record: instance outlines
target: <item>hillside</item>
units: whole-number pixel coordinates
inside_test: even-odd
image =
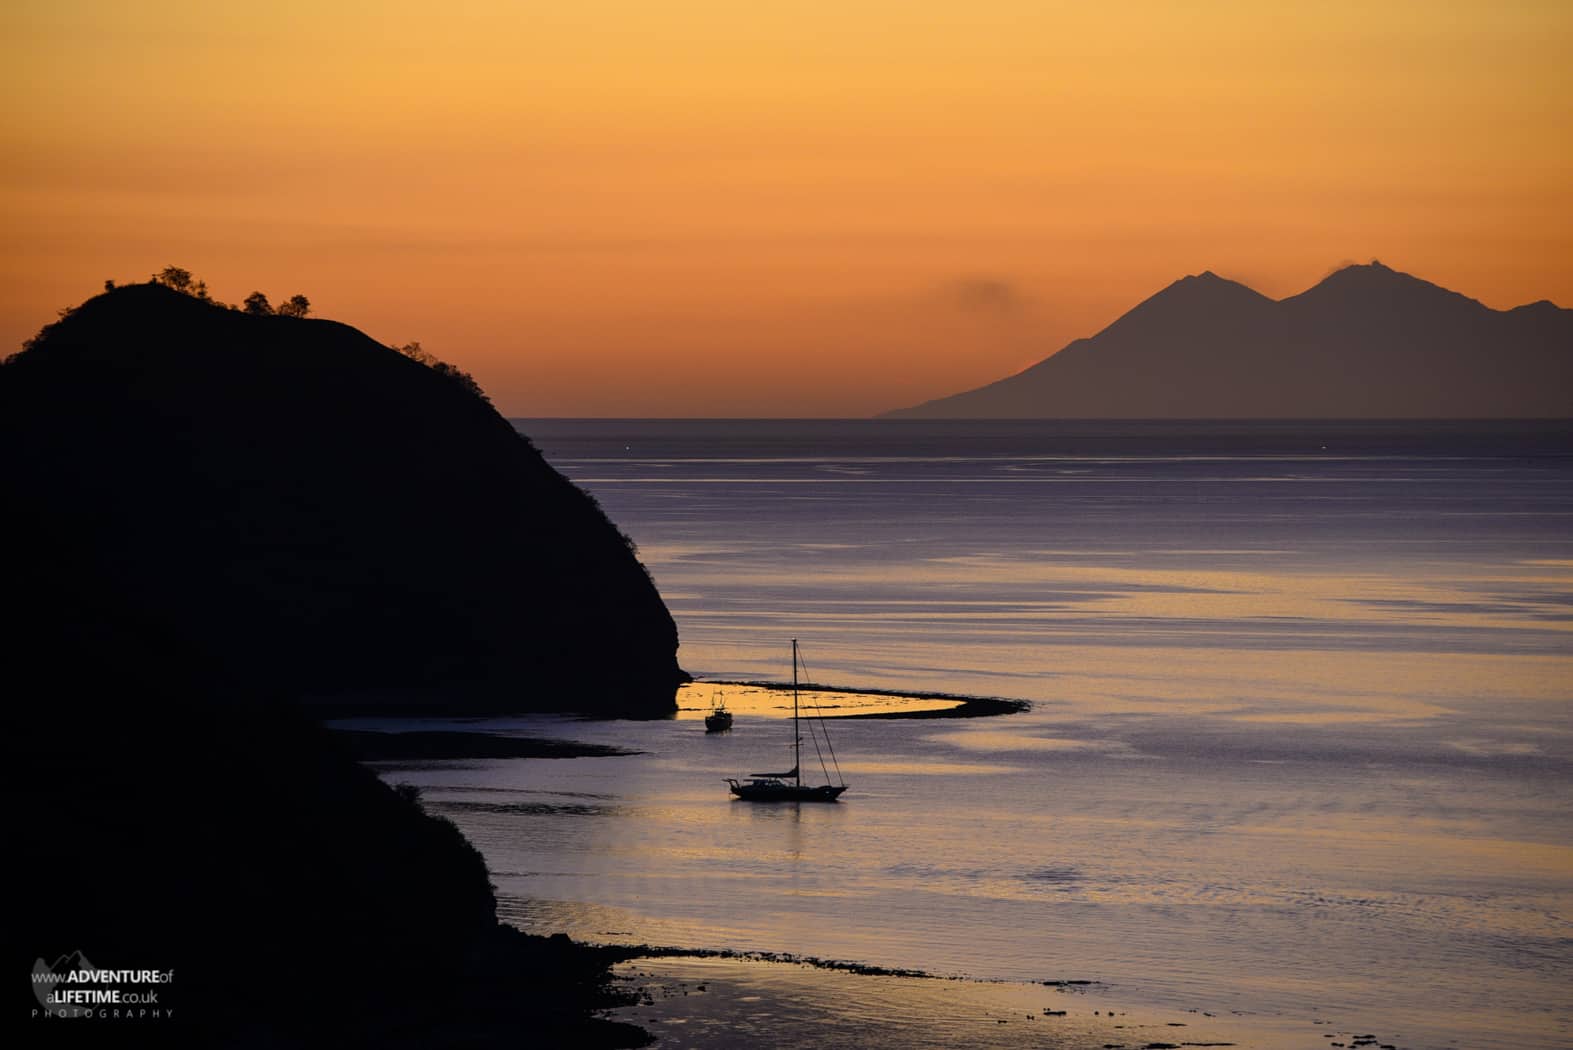
[[[0,368],[0,436],[7,504],[3,535],[6,727],[24,789],[12,805],[13,856],[32,881],[31,904],[18,912],[11,961],[22,970],[170,972],[135,1011],[51,998],[47,982],[13,989],[14,1014],[48,1030],[39,1045],[501,1047],[529,1042],[594,1048],[644,1045],[645,1032],[596,1017],[620,1001],[606,967],[621,954],[502,926],[484,860],[451,823],[426,813],[412,792],[391,789],[313,717],[346,710],[470,711],[560,708],[662,714],[673,706],[675,632],[658,595],[613,526],[463,383],[335,323],[234,312],[164,288],[138,285],[89,300]],[[68,994],[146,994],[150,986],[88,976]]]
[[[1544,301],[1504,312],[1380,264],[1344,267],[1301,295],[1275,301],[1209,272],[1179,280],[1134,308],[1095,336],[1078,340],[1016,375],[973,390],[887,413],[886,418],[1557,418],[1573,416],[1573,312]]]
[[[639,1046],[649,1040],[641,1030],[595,1018],[595,1011],[623,1002],[605,968],[623,953],[520,932],[495,920],[496,903],[483,859],[450,822],[427,814],[409,792],[396,792],[342,751],[332,735],[262,697],[214,703],[171,674],[170,652],[152,639],[104,664],[48,665],[35,656],[55,652],[54,639],[24,631],[28,646],[7,669],[49,686],[49,693],[9,697],[21,710],[6,723],[24,794],[12,807],[11,857],[30,876],[29,902],[11,922],[9,959],[18,974],[35,968],[173,971],[173,980],[154,989],[162,1013],[47,1017],[48,1002],[19,980],[8,995],[18,1025],[38,1031],[23,1042],[38,1046],[459,1047],[577,1046],[585,1048]]]
[[[249,315],[151,284],[119,288],[89,300],[0,367],[0,443],[7,449],[8,543],[1,555],[16,603],[26,603],[30,579],[53,600],[73,591],[78,608],[112,599],[119,614],[171,641],[215,692],[237,685],[303,701],[321,713],[561,710],[657,715],[672,711],[678,681],[675,625],[630,545],[588,496],[561,476],[480,395],[338,322]]]

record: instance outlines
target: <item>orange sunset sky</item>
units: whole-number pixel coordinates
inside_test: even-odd
[[[222,300],[307,293],[315,310],[395,344],[413,340],[475,374],[505,415],[760,416],[864,415],[968,388],[1015,371],[1105,324],[1175,278],[1209,268],[1278,298],[1305,289],[1341,263],[1374,258],[1502,308],[1544,298],[1573,307],[1573,2],[1526,2],[1084,3],[924,0],[753,3],[668,0],[298,2],[9,0],[0,10],[4,89],[0,345],[12,350],[60,308],[173,263],[192,269]]]

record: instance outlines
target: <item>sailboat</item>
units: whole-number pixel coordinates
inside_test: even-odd
[[[804,785],[801,774],[801,736],[799,730],[799,671],[800,662],[797,639],[792,639],[793,675],[793,746],[794,764],[791,770],[781,773],[751,773],[744,779],[726,778],[731,794],[742,800],[756,802],[793,801],[806,802],[835,802],[847,788],[837,763],[821,718],[819,732],[823,736],[826,751],[819,748],[819,741],[810,722],[810,733],[826,782],[820,785]],[[835,766],[839,783],[831,783],[829,771],[825,766],[825,752],[829,751],[830,762]]]

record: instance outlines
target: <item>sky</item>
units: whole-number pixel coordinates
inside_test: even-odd
[[[1020,371],[1184,275],[1210,269],[1276,298],[1302,291],[1342,264],[1374,259],[1503,308],[1545,298],[1573,307],[1573,2],[1113,2],[847,0],[750,3],[672,0],[298,2],[10,0],[0,8],[0,348],[14,348],[67,305],[174,264],[195,272],[221,300],[306,293],[315,310],[394,345],[411,341],[473,373],[506,416],[862,416],[959,391]]]

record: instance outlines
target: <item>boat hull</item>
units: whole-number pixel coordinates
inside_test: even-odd
[[[836,802],[846,789],[846,785],[829,785],[812,786],[788,784],[774,785],[759,785],[746,783],[730,782],[731,793],[739,799],[752,802]]]
[[[730,713],[717,713],[706,716],[704,720],[707,732],[718,732],[728,730],[732,727],[732,717]]]

